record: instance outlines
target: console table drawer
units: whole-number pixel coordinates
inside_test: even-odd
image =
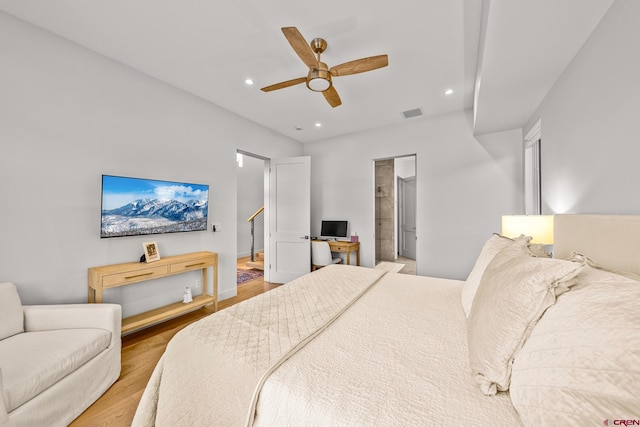
[[[141,270],[112,274],[103,276],[103,281],[102,285],[104,288],[120,286],[147,280],[167,275],[167,266],[157,266],[159,267],[148,268]]]
[[[193,270],[198,270],[208,266],[212,264],[212,260],[204,258],[202,259],[191,260],[183,262],[173,263],[169,266],[169,271],[173,274]]]

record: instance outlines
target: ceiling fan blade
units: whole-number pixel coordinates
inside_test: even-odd
[[[310,68],[318,67],[317,66],[318,61],[310,46],[301,34],[296,27],[283,27],[281,30],[294,50],[304,63]]]
[[[322,92],[325,98],[330,105],[334,108],[342,104],[341,100],[333,84],[330,88]]]
[[[360,59],[344,63],[333,67],[329,70],[332,76],[341,76],[355,74],[369,71],[384,67],[388,65],[388,55],[380,55]]]
[[[267,92],[284,88],[306,82],[306,77],[302,77],[298,78],[282,82],[265,87],[261,88],[262,91]]]

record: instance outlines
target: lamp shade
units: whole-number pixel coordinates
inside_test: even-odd
[[[515,238],[521,235],[530,236],[532,237],[531,243],[544,244],[554,244],[553,225],[553,215],[506,215],[502,217],[502,235],[506,237]]]

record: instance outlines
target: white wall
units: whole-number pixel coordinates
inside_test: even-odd
[[[541,117],[542,135],[541,151],[542,157],[542,191],[543,213],[603,213],[640,214],[640,198],[637,193],[640,183],[640,136],[637,123],[640,118],[640,26],[637,21],[640,16],[640,2],[636,0],[616,0],[594,32],[549,92],[524,129],[528,129]]]
[[[405,157],[395,158],[394,161],[395,180],[397,184],[397,177],[405,179],[415,176],[415,170],[416,162],[414,156]]]
[[[412,154],[417,154],[417,274],[462,279],[466,278],[483,244],[492,232],[500,231],[500,216],[505,213],[522,211],[522,131],[517,130],[476,137],[472,135],[470,111],[430,118],[418,119],[403,124],[305,145],[305,154],[312,156],[312,235],[318,235],[321,218],[344,218],[350,221],[350,231],[359,233],[361,244],[361,265],[373,266],[375,253],[374,224],[374,160]]]
[[[225,298],[236,294],[236,148],[269,157],[301,155],[301,144],[272,132],[202,100],[0,12],[0,266],[0,281],[16,282],[24,303],[86,302],[87,267],[137,260],[142,253],[142,243],[150,237],[99,238],[101,173],[210,184],[209,221],[223,223],[222,233],[196,232],[153,236],[163,256],[203,250],[217,251],[220,256],[220,295]],[[125,316],[180,299],[184,285],[193,283],[194,276],[186,275],[108,291],[104,300],[122,303]]]
[[[264,160],[249,156],[243,154],[243,167],[237,167],[238,190],[237,231],[237,258],[250,256],[251,242],[251,226],[246,220],[252,215],[261,207],[264,205],[265,188],[264,184],[265,164]],[[264,249],[264,234],[260,233],[256,238],[254,244],[254,248],[256,251]],[[260,228],[256,226],[256,231]]]

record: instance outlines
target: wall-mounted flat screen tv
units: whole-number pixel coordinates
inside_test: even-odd
[[[102,175],[101,238],[169,233],[196,231],[207,230],[208,202],[209,185],[166,181],[106,175]]]

